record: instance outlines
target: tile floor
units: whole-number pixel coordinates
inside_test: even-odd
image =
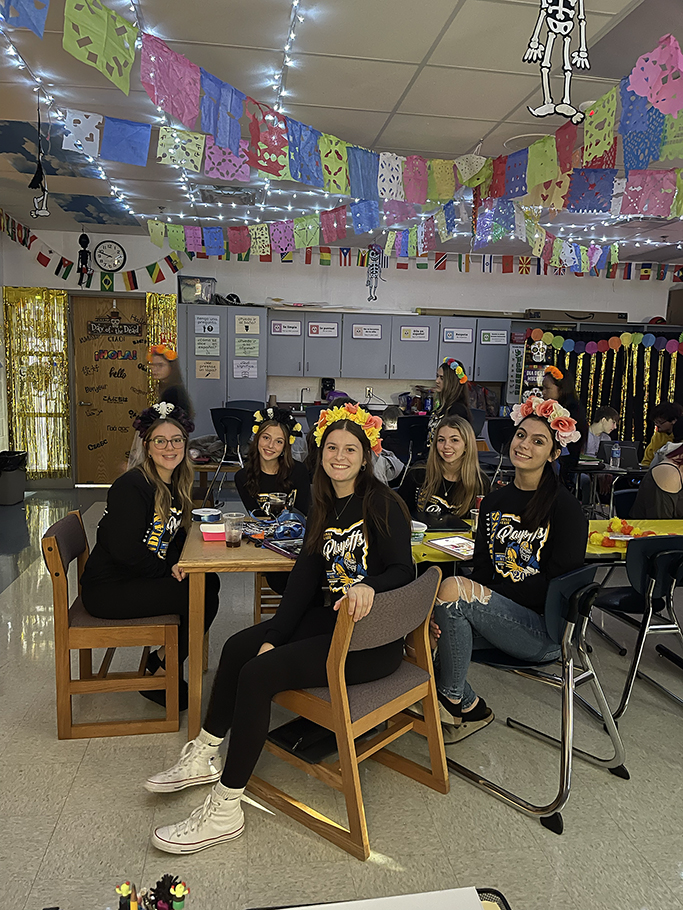
[[[144,777],[174,762],[186,733],[61,742],[56,737],[50,581],[40,559],[39,540],[47,525],[79,503],[92,539],[101,508],[102,491],[36,492],[20,507],[0,507],[0,804],[4,817],[0,844],[0,888],[18,910],[60,906],[63,910],[100,910],[117,906],[114,886],[124,880],[151,884],[165,871],[180,875],[191,885],[190,910],[226,910],[360,898],[471,885],[500,889],[514,910],[660,910],[683,907],[683,712],[644,682],[638,683],[631,706],[621,724],[631,781],[625,781],[576,760],[571,799],[564,812],[565,833],[560,837],[455,777],[448,796],[439,795],[369,760],[361,769],[373,855],[363,864],[281,815],[247,806],[247,831],[238,842],[189,857],[168,857],[148,845],[153,826],[181,819],[204,798],[201,788],[163,797],[147,793],[142,787]],[[559,693],[510,675],[475,667],[471,678],[498,715],[495,724],[450,751],[462,761],[530,798],[550,799],[557,779],[557,752],[504,726],[508,713],[556,731],[559,727]],[[220,612],[212,633],[211,667],[225,638],[251,621],[252,582],[248,576],[223,576]],[[259,764],[259,773],[313,803],[327,814],[345,821],[340,795],[267,755]],[[157,708],[133,694],[86,700],[76,706],[80,717],[98,717],[117,709],[149,716]],[[626,661],[593,635],[596,665],[612,700],[625,674]],[[610,742],[585,713],[576,710],[577,743],[606,751]],[[648,650],[647,665],[681,695],[683,677]],[[410,733],[399,747],[417,758],[424,756],[424,742]],[[634,636],[620,627],[619,635],[628,645]]]

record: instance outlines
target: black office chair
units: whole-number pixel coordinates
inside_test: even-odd
[[[309,430],[316,424],[320,416],[321,411],[327,407],[326,405],[313,405],[305,407],[305,414]]]
[[[538,818],[543,826],[558,834],[563,832],[562,809],[569,799],[573,756],[577,756],[593,764],[606,768],[617,777],[629,780],[629,774],[624,765],[625,751],[601,686],[593,668],[585,643],[585,633],[593,601],[600,587],[594,582],[595,566],[584,567],[551,580],[547,594],[544,614],[548,633],[557,644],[560,654],[541,663],[517,659],[495,648],[472,651],[472,661],[514,672],[526,678],[538,680],[562,690],[561,740],[507,717],[507,726],[561,747],[560,780],[557,795],[546,805],[535,805],[483,777],[480,770],[471,770],[447,757],[447,764],[457,774],[499,799],[526,814]],[[603,758],[573,747],[574,689],[589,681],[594,695],[602,713],[601,718],[615,750],[612,758]],[[559,675],[543,670],[557,661],[562,665]],[[574,652],[577,656],[578,672],[574,672]]]
[[[398,425],[396,431],[391,431],[390,442],[387,447],[403,462],[405,466],[400,478],[400,483],[411,464],[426,459],[427,455],[428,418],[426,416],[406,415],[398,418]]]
[[[475,436],[478,437],[482,431],[486,420],[486,411],[479,409],[471,409],[471,416],[472,418],[471,423]]]
[[[606,588],[596,599],[593,605],[639,631],[632,658],[618,707],[612,714],[618,720],[627,710],[636,678],[645,679],[683,706],[683,700],[639,669],[647,635],[673,634],[678,636],[679,642],[683,645],[683,630],[674,610],[674,591],[683,584],[683,536],[636,538],[630,541],[626,553],[626,569],[629,581],[629,586]],[[680,667],[681,658],[662,645],[656,645],[657,652]],[[586,706],[596,717],[601,716],[591,706]]]
[[[504,471],[512,471],[512,465],[507,456],[509,445],[514,433],[515,427],[509,417],[502,418],[487,418],[486,423],[486,429],[489,443],[493,452],[478,452],[479,465],[488,473],[493,474],[492,482],[496,480],[499,474]]]
[[[629,489],[615,490],[613,493],[613,505],[617,517],[624,519],[628,519],[632,508],[637,496],[638,490],[637,489]]]
[[[250,410],[252,414],[257,410],[265,408],[265,404],[263,401],[251,400],[230,400],[225,402],[225,406],[229,408],[234,408]]]
[[[205,506],[211,494],[218,475],[222,473],[216,496],[220,494],[228,468],[243,467],[243,456],[247,452],[252,434],[253,420],[253,409],[232,407],[210,409],[211,417],[216,433],[224,446],[222,457],[212,478],[201,506]]]

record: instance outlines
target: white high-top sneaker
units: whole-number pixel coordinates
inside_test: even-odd
[[[191,740],[184,746],[178,761],[173,767],[150,777],[145,781],[144,785],[147,790],[153,792],[172,792],[181,790],[188,787],[215,782],[219,780],[222,772],[222,764],[217,745],[207,745],[196,740]]]
[[[188,854],[197,852],[217,844],[239,837],[244,832],[244,814],[240,804],[244,789],[229,789],[218,783],[211,791],[202,806],[194,810],[186,820],[176,824],[156,828],[151,839],[153,845],[162,851],[175,854]]]

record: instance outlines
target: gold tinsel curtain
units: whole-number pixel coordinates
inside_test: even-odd
[[[4,292],[4,324],[7,370],[10,443],[14,449],[28,451],[27,473],[30,478],[69,477],[71,468],[69,415],[68,310],[68,292],[41,288],[6,288]]]
[[[177,350],[177,299],[175,294],[150,293],[146,293],[147,339],[149,346],[164,343]],[[156,403],[157,382],[152,379],[151,373],[148,372],[148,400],[150,405]]]

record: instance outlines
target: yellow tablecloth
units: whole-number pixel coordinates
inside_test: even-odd
[[[454,557],[438,549],[429,546],[428,540],[432,539],[453,536],[460,536],[471,539],[471,532],[442,532],[428,532],[425,536],[423,542],[412,547],[413,557],[416,563],[427,562],[449,562],[454,561]],[[632,520],[634,525],[645,530],[653,530],[659,535],[673,534],[678,535],[683,535],[683,520],[658,521],[638,520]],[[623,558],[626,551],[625,547],[606,548],[588,543],[585,556],[592,557]],[[596,520],[589,523],[590,532],[607,530],[608,520]]]

